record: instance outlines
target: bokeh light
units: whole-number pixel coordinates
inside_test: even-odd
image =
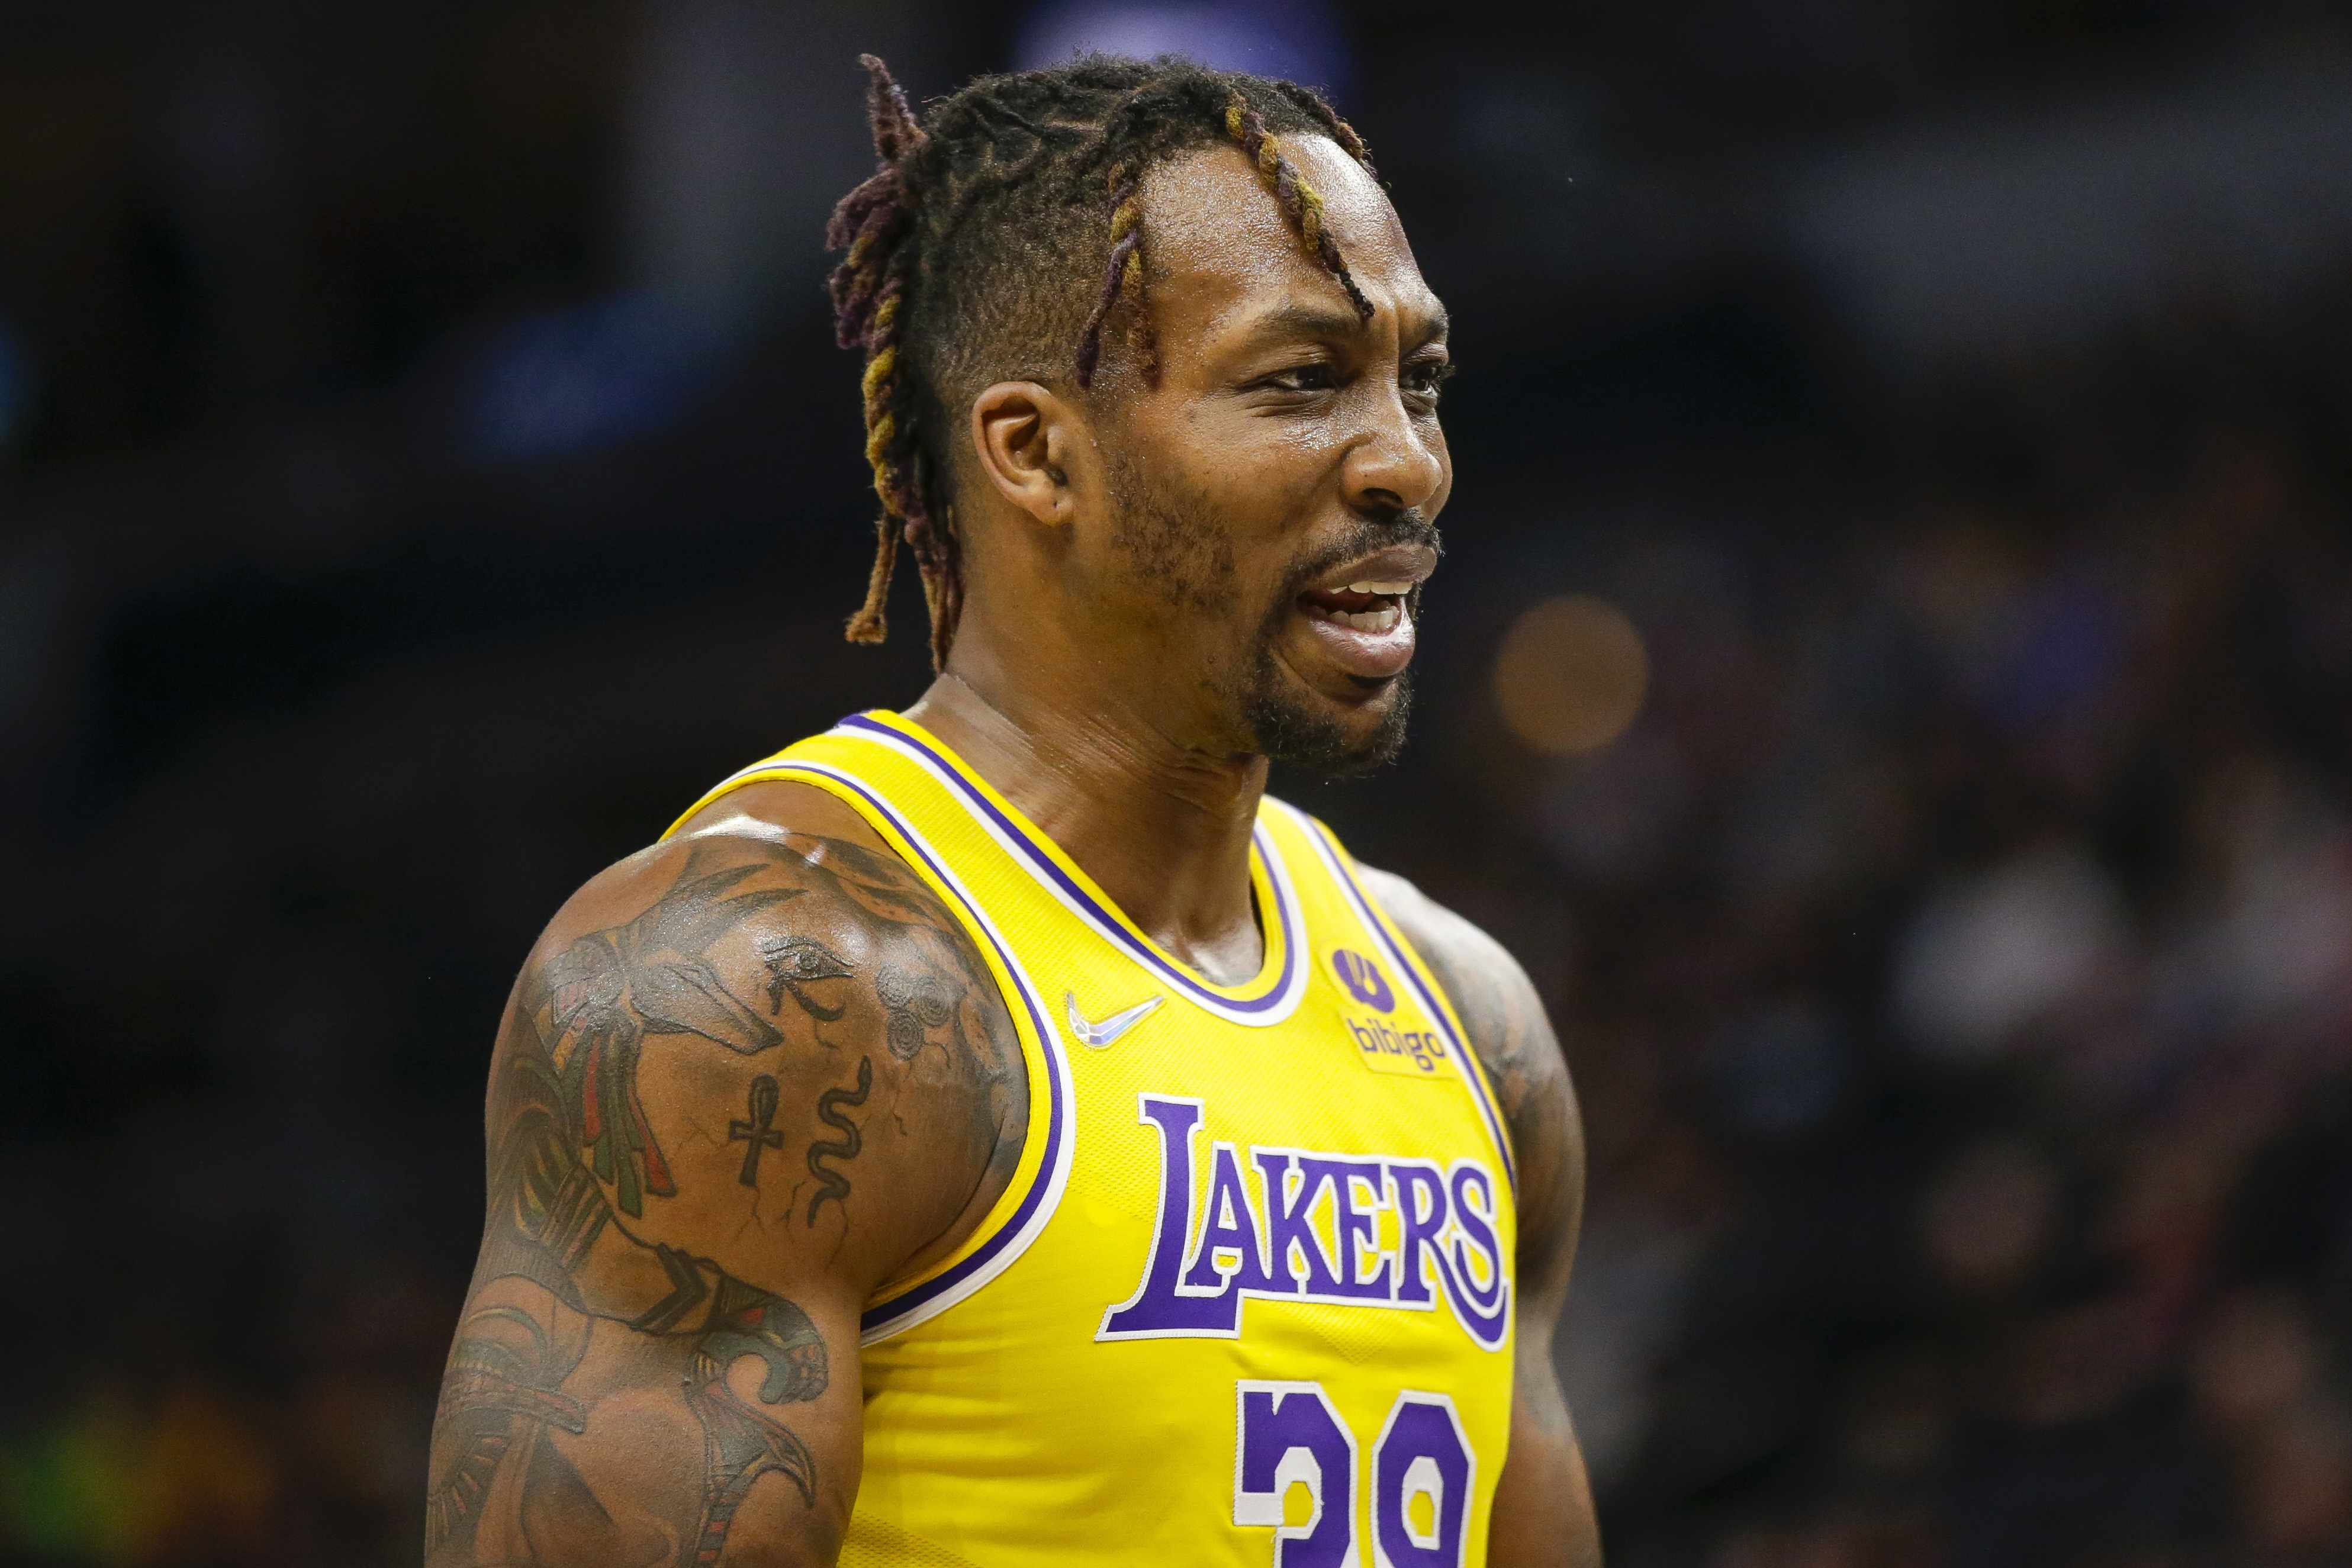
[[[1495,691],[1505,722],[1518,739],[1538,751],[1553,755],[1576,755],[1601,749],[1623,733],[1640,711],[1649,683],[1649,658],[1643,640],[1629,618],[1614,605],[1588,595],[1568,595],[1544,600],[1521,613],[1505,635],[1495,666]]]

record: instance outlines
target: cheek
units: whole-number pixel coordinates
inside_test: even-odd
[[[1340,445],[1325,431],[1267,421],[1244,421],[1222,439],[1203,444],[1191,455],[1189,481],[1194,494],[1223,524],[1223,532],[1247,554],[1254,545],[1288,538],[1301,519],[1315,513],[1318,497],[1329,488],[1331,470],[1341,456]]]

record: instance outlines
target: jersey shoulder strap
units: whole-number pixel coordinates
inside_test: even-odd
[[[1003,1272],[1042,1232],[1066,1186],[1072,1145],[1069,1071],[1047,1007],[1025,971],[999,918],[992,913],[991,849],[987,834],[946,789],[936,771],[893,740],[901,731],[921,733],[893,714],[861,715],[739,770],[700,797],[663,835],[665,840],[718,800],[756,782],[791,782],[822,789],[856,811],[956,918],[986,965],[1018,1037],[1028,1082],[1028,1129],[1013,1176],[989,1214],[964,1244],[922,1270],[888,1281],[874,1293],[862,1315],[862,1338],[868,1343],[907,1329],[966,1299]]]

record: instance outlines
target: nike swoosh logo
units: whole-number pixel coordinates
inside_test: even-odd
[[[1066,992],[1066,1007],[1071,1030],[1084,1045],[1097,1050],[1107,1049],[1129,1029],[1161,1005],[1166,998],[1164,994],[1156,994],[1140,1003],[1107,1018],[1098,1023],[1089,1022],[1078,1010],[1073,992]]]

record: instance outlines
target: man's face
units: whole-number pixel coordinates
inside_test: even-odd
[[[1419,585],[1437,562],[1436,516],[1450,491],[1451,469],[1435,408],[1447,361],[1444,311],[1421,277],[1392,209],[1370,177],[1326,138],[1286,137],[1285,149],[1325,200],[1324,219],[1374,314],[1360,320],[1338,282],[1315,264],[1246,160],[1234,148],[1204,149],[1165,164],[1146,180],[1142,197],[1162,374],[1157,389],[1142,388],[1130,353],[1121,353],[1099,440],[1110,515],[1100,584],[1107,609],[1125,621],[1118,642],[1183,679],[1179,698],[1193,744],[1340,773],[1384,762],[1402,742]]]

